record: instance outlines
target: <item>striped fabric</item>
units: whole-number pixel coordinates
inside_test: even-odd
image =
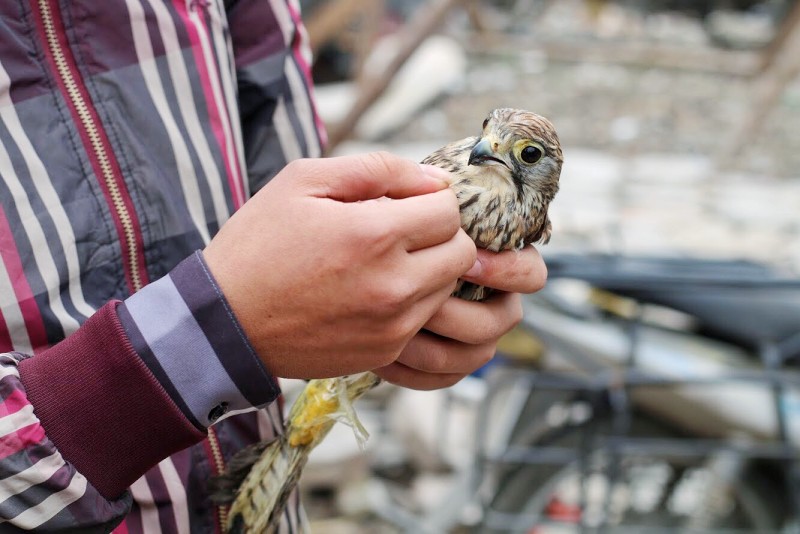
[[[241,447],[281,432],[278,391],[238,327],[198,253],[238,207],[293,158],[320,156],[325,134],[313,105],[307,42],[297,0],[28,0],[0,3],[0,354],[0,432],[0,533],[30,530],[139,533],[218,532],[227,512],[210,504],[205,485]],[[287,510],[282,530],[293,533],[302,527],[300,504],[295,496]]]
[[[278,396],[277,385],[262,364],[213,280],[199,252],[183,262],[169,274],[130,297],[117,308],[118,315],[134,348],[189,420],[203,430],[224,416],[265,406]]]

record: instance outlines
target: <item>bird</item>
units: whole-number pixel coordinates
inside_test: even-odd
[[[548,119],[529,111],[511,108],[501,108],[491,111],[484,120],[480,135],[468,137],[440,148],[423,159],[421,163],[437,166],[450,172],[452,179],[450,185],[458,199],[462,227],[477,246],[496,252],[504,250],[519,250],[528,244],[549,242],[552,230],[548,209],[558,190],[563,157],[561,146],[554,126]],[[482,300],[490,294],[489,289],[460,281],[453,295],[469,300]]]
[[[420,163],[437,166],[450,172],[450,186],[458,200],[462,227],[478,247],[492,251],[519,250],[530,244],[549,242],[552,230],[548,209],[558,190],[563,158],[561,146],[554,126],[548,119],[533,112],[514,108],[500,108],[490,111],[483,122],[480,133],[448,144],[425,157]],[[354,401],[382,382],[377,375],[369,371],[349,376],[310,380],[294,403],[287,417],[284,433],[273,441],[258,443],[241,451],[230,462],[226,473],[211,480],[211,498],[217,505],[231,505],[227,520],[228,531],[235,534],[246,533],[270,534],[276,532],[287,500],[297,484],[310,452],[324,437],[337,420],[343,420],[351,425],[360,439],[366,439],[366,432],[358,421],[353,406]],[[491,295],[492,289],[459,279],[453,294],[456,298],[483,301]]]

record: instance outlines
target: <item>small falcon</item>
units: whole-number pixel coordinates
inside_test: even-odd
[[[495,251],[521,248],[527,244],[548,242],[551,234],[551,224],[548,217],[548,207],[558,190],[563,157],[557,133],[549,120],[529,111],[507,108],[492,110],[484,121],[480,136],[467,138],[444,146],[424,159],[422,163],[438,166],[451,172],[453,179],[450,187],[455,191],[459,201],[462,227],[479,247]],[[460,283],[455,295],[468,300],[481,300],[488,296],[488,291],[473,284]]]

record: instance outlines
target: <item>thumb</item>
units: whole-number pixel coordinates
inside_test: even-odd
[[[329,198],[345,202],[352,202],[386,197],[398,199],[431,193],[448,188],[451,178],[450,174],[442,169],[428,165],[421,165],[407,159],[398,157],[386,152],[376,152],[354,156],[345,156],[325,159],[326,167],[308,178],[317,196]]]

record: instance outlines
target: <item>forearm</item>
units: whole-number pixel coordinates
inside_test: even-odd
[[[278,395],[277,385],[256,356],[203,263],[199,253],[183,262],[168,275],[123,302],[110,302],[91,317],[78,331],[51,349],[31,357],[16,354],[5,356],[7,375],[2,379],[8,388],[6,413],[20,413],[3,419],[11,432],[35,437],[25,440],[4,438],[4,445],[22,457],[42,457],[32,452],[42,447],[63,458],[64,473],[72,473],[85,486],[70,503],[60,503],[65,514],[86,500],[87,510],[76,516],[90,524],[121,519],[127,508],[126,488],[160,460],[203,439],[207,427],[227,412],[266,405]],[[47,479],[36,487],[52,498],[63,486]],[[0,459],[0,469],[12,474],[21,471],[14,462]],[[15,510],[31,508],[22,494],[14,505],[4,503]],[[99,500],[109,509],[93,511]],[[14,517],[0,507],[0,513],[5,520]]]

